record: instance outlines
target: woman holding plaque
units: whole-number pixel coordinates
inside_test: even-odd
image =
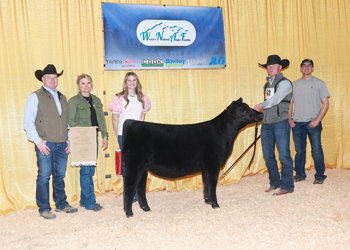
[[[138,77],[136,73],[132,72],[128,72],[125,76],[123,84],[123,90],[115,95],[112,100],[109,106],[109,110],[113,113],[112,116],[113,128],[116,135],[118,139],[119,146],[122,153],[122,138],[123,124],[126,119],[131,119],[143,121],[145,120],[146,113],[150,110],[151,106],[151,102],[147,96],[142,92],[142,87]],[[135,193],[134,201],[138,200]]]
[[[93,82],[91,77],[87,74],[81,74],[77,79],[77,85],[80,93],[68,100],[69,109],[68,114],[68,123],[70,127],[74,127],[78,126],[85,127],[97,126],[97,137],[99,131],[101,131],[102,137],[102,146],[103,150],[106,150],[108,146],[108,134],[103,109],[102,110],[103,105],[100,99],[96,96],[90,93],[93,87]],[[80,206],[85,207],[85,209],[95,211],[100,211],[103,207],[96,203],[96,198],[94,192],[93,176],[95,173],[95,166],[84,166],[80,166],[80,177],[81,193]],[[98,150],[98,141],[96,137],[97,145]]]

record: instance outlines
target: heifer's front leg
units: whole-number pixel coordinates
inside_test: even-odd
[[[208,192],[209,202],[211,202],[212,206],[212,208],[219,208],[219,206],[217,202],[216,190],[218,177],[219,173],[219,169],[218,171],[207,172],[206,174],[206,178],[208,186]]]
[[[148,171],[146,170],[143,174],[140,181],[139,182],[137,190],[139,202],[140,207],[145,211],[150,211],[150,209],[147,202],[146,195],[146,186]]]
[[[203,187],[203,191],[204,199],[206,204],[211,204],[210,200],[209,199],[208,192],[208,188],[207,179],[205,171],[203,171],[202,174]]]

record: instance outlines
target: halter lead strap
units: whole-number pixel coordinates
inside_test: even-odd
[[[250,167],[250,166],[254,158],[256,149],[256,143],[259,138],[260,138],[260,134],[257,138],[258,127],[258,123],[256,121],[255,132],[255,139],[254,141],[243,153],[231,166],[222,176],[223,177],[225,177],[227,174],[234,166],[245,154],[253,145],[254,143],[254,151],[252,157],[248,166],[249,169]]]

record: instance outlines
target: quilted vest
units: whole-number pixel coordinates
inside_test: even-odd
[[[279,122],[283,120],[289,119],[288,114],[289,104],[292,97],[292,92],[291,92],[278,104],[270,108],[266,109],[263,110],[263,119],[262,123],[272,123]],[[277,89],[280,82],[284,80],[285,80],[289,81],[291,85],[293,85],[291,81],[284,77],[282,73],[281,73],[277,75],[276,75],[274,79],[273,84],[269,87],[275,89],[275,94]],[[269,83],[268,81],[264,86],[264,93]]]

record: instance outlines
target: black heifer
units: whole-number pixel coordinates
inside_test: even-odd
[[[133,215],[132,209],[133,195],[137,190],[140,207],[145,211],[150,211],[147,201],[145,191],[148,171],[160,177],[172,179],[186,176],[201,172],[204,186],[204,195],[205,203],[212,204],[212,208],[218,208],[216,193],[216,187],[220,170],[225,164],[233,149],[234,140],[241,129],[247,125],[253,123],[258,122],[262,120],[262,113],[256,111],[252,109],[240,99],[234,101],[220,114],[212,120],[200,123],[187,125],[172,125],[144,122],[132,120],[126,120],[124,124],[123,131],[122,172],[125,178],[124,189],[124,210],[128,218]]]

